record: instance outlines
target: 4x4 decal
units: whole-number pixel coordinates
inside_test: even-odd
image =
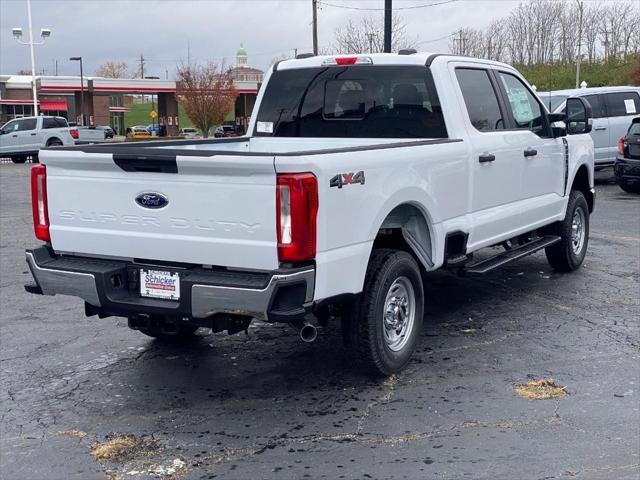
[[[341,188],[346,185],[355,184],[365,184],[365,178],[364,171],[360,171],[356,173],[346,173],[338,174],[331,178],[330,183],[330,187],[336,187]]]

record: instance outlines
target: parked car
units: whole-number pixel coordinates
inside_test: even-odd
[[[36,282],[26,287],[31,293],[72,295],[84,299],[87,316],[126,316],[130,327],[153,337],[185,339],[200,327],[233,333],[245,330],[254,318],[290,324],[305,342],[316,339],[316,323],[327,326],[330,317],[342,318],[343,338],[353,356],[373,373],[387,375],[400,371],[409,361],[420,337],[425,307],[424,283],[436,269],[479,275],[543,249],[551,266],[561,273],[578,269],[585,258],[589,237],[589,219],[595,202],[590,106],[582,97],[566,99],[568,115],[550,115],[524,78],[508,64],[443,54],[318,56],[281,61],[268,71],[245,137],[177,142],[169,146],[142,144],[123,149],[117,145],[87,145],[55,152],[43,151],[41,164],[31,171],[35,234],[46,245],[26,251],[26,259]],[[490,249],[479,259],[473,257],[480,249],[502,245],[503,253]],[[93,154],[100,152],[99,169]]]
[[[595,87],[588,88],[540,92],[539,96],[548,107],[551,112],[559,113],[565,111],[566,99],[572,96],[585,98],[591,104],[593,119],[593,128],[590,134],[594,142],[595,152],[595,165],[597,170],[605,167],[612,166],[616,158],[618,139],[625,134],[631,117],[640,114],[640,87]]]
[[[197,129],[187,127],[189,128],[182,128],[179,132],[179,136],[181,136],[188,139],[192,139],[201,138],[201,137]]]
[[[214,137],[218,138],[225,137],[232,137],[239,136],[240,134],[235,126],[236,125],[219,125],[214,132]]]
[[[116,134],[114,129],[110,126],[104,126],[105,136],[106,139],[113,139]]]
[[[140,138],[151,137],[151,133],[149,131],[146,126],[138,125],[139,126],[126,127],[126,137],[131,138]]]
[[[640,193],[640,116],[633,119],[625,136],[621,138],[618,143],[618,155],[614,164],[614,172],[618,185],[625,191],[631,193]]]
[[[14,163],[24,163],[30,155],[37,161],[39,150],[44,147],[61,146],[72,146],[78,138],[78,130],[74,128],[69,128],[66,118],[61,117],[43,116],[24,117],[12,120],[4,124],[0,129],[0,157],[10,157]]]
[[[146,128],[152,136],[156,136],[160,136],[160,132],[161,128],[159,124],[148,124]]]

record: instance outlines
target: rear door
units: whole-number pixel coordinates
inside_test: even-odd
[[[625,136],[633,117],[640,114],[640,97],[638,93],[633,91],[628,92],[618,92],[604,94],[605,102],[609,118],[610,140],[610,144],[607,150],[607,158],[614,162],[617,152],[617,141]]]
[[[612,144],[610,130],[610,120],[608,117],[604,94],[584,95],[584,97],[590,104],[592,108],[592,130],[590,134],[594,144],[594,160],[596,164],[612,162],[616,154],[610,150]]]
[[[86,255],[135,259],[151,262],[174,262],[227,267],[271,270],[278,267],[276,236],[275,176],[273,156],[249,156],[184,154],[150,154],[141,147],[138,154],[131,155],[44,150],[40,160],[46,164],[51,240],[56,251]]]

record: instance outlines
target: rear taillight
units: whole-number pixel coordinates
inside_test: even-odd
[[[624,155],[625,141],[625,139],[624,138],[620,138],[618,141],[618,152],[620,155]]]
[[[50,241],[50,237],[48,213],[46,178],[46,165],[35,165],[31,170],[31,184],[32,206],[35,237],[44,241]]]
[[[316,219],[318,208],[318,189],[316,177],[311,173],[297,173],[293,174],[278,174],[277,179],[276,199],[277,211],[276,222],[279,262],[301,262],[314,259],[316,254]]]
[[[69,131],[71,135],[74,139],[78,139],[79,137],[79,133],[77,129],[70,129],[70,131]]]

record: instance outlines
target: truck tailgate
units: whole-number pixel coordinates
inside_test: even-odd
[[[47,167],[47,193],[52,248],[60,252],[128,258],[153,261],[157,260],[195,264],[258,269],[274,269],[278,267],[276,235],[276,178],[273,156],[240,156],[146,155],[142,152],[136,156],[75,151],[42,151],[40,159]]]

